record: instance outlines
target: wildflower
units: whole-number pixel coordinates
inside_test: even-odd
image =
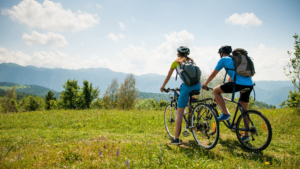
[[[195,164],[198,166],[199,166],[199,164]]]
[[[126,164],[129,168],[129,164],[130,160],[127,160],[126,163]]]
[[[19,154],[17,157],[18,160],[21,160],[21,156]]]
[[[265,162],[266,166],[267,165],[271,164],[269,162]]]
[[[99,150],[99,156],[102,157],[103,157],[102,152],[99,148],[98,152]]]
[[[13,161],[13,159],[11,159],[10,162],[11,164]]]
[[[67,168],[65,165],[64,168]]]
[[[116,156],[118,157],[119,155],[119,148],[117,148]]]

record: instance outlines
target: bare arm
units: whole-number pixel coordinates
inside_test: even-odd
[[[204,86],[207,86],[209,82],[211,82],[214,78],[219,72],[218,70],[214,69],[214,70],[210,75],[204,84]]]
[[[228,82],[232,82],[232,78],[230,77],[229,76]]]
[[[174,70],[175,69],[170,68],[170,69],[166,78],[162,86],[161,87],[161,88],[165,88],[166,85],[170,79],[171,76]]]

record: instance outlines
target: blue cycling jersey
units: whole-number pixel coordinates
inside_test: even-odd
[[[226,70],[229,76],[232,78],[233,82],[234,82],[235,80],[236,84],[247,86],[252,86],[253,84],[252,78],[250,77],[243,76],[236,74],[237,73],[233,70]],[[234,64],[234,63],[231,57],[227,56],[222,58],[221,58],[218,63],[215,69],[219,71],[223,68],[228,69],[235,69]],[[236,79],[234,79],[235,73],[236,75]]]

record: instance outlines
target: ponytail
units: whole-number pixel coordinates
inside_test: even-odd
[[[187,56],[182,56],[184,57],[180,56],[176,59],[176,62],[180,64],[180,63],[188,60],[192,60],[193,62],[193,59]]]

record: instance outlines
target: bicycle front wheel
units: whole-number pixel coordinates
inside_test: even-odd
[[[248,121],[248,125],[250,129],[248,133],[250,139],[248,140],[244,140],[241,138],[244,133],[245,135],[245,132],[240,130],[236,130],[236,134],[240,143],[247,149],[255,151],[261,151],[268,147],[271,141],[272,135],[272,129],[270,123],[266,117],[261,113],[257,111],[253,110],[249,110],[245,112],[245,117],[244,119],[242,115],[240,115],[237,121],[237,127],[240,128],[247,128],[245,122]]]
[[[209,105],[201,103],[197,105],[193,111],[192,117],[191,119],[192,123],[191,123],[193,126],[192,131],[194,138],[198,144],[202,147],[206,149],[211,149],[216,146],[217,143],[219,138],[219,124],[217,118],[217,117],[214,113],[212,108]]]
[[[174,138],[176,123],[176,113],[177,107],[176,109],[175,103],[171,103],[173,104],[169,104],[166,108],[164,114],[164,118],[165,128],[167,132],[170,137]],[[180,136],[180,133],[179,134]]]

